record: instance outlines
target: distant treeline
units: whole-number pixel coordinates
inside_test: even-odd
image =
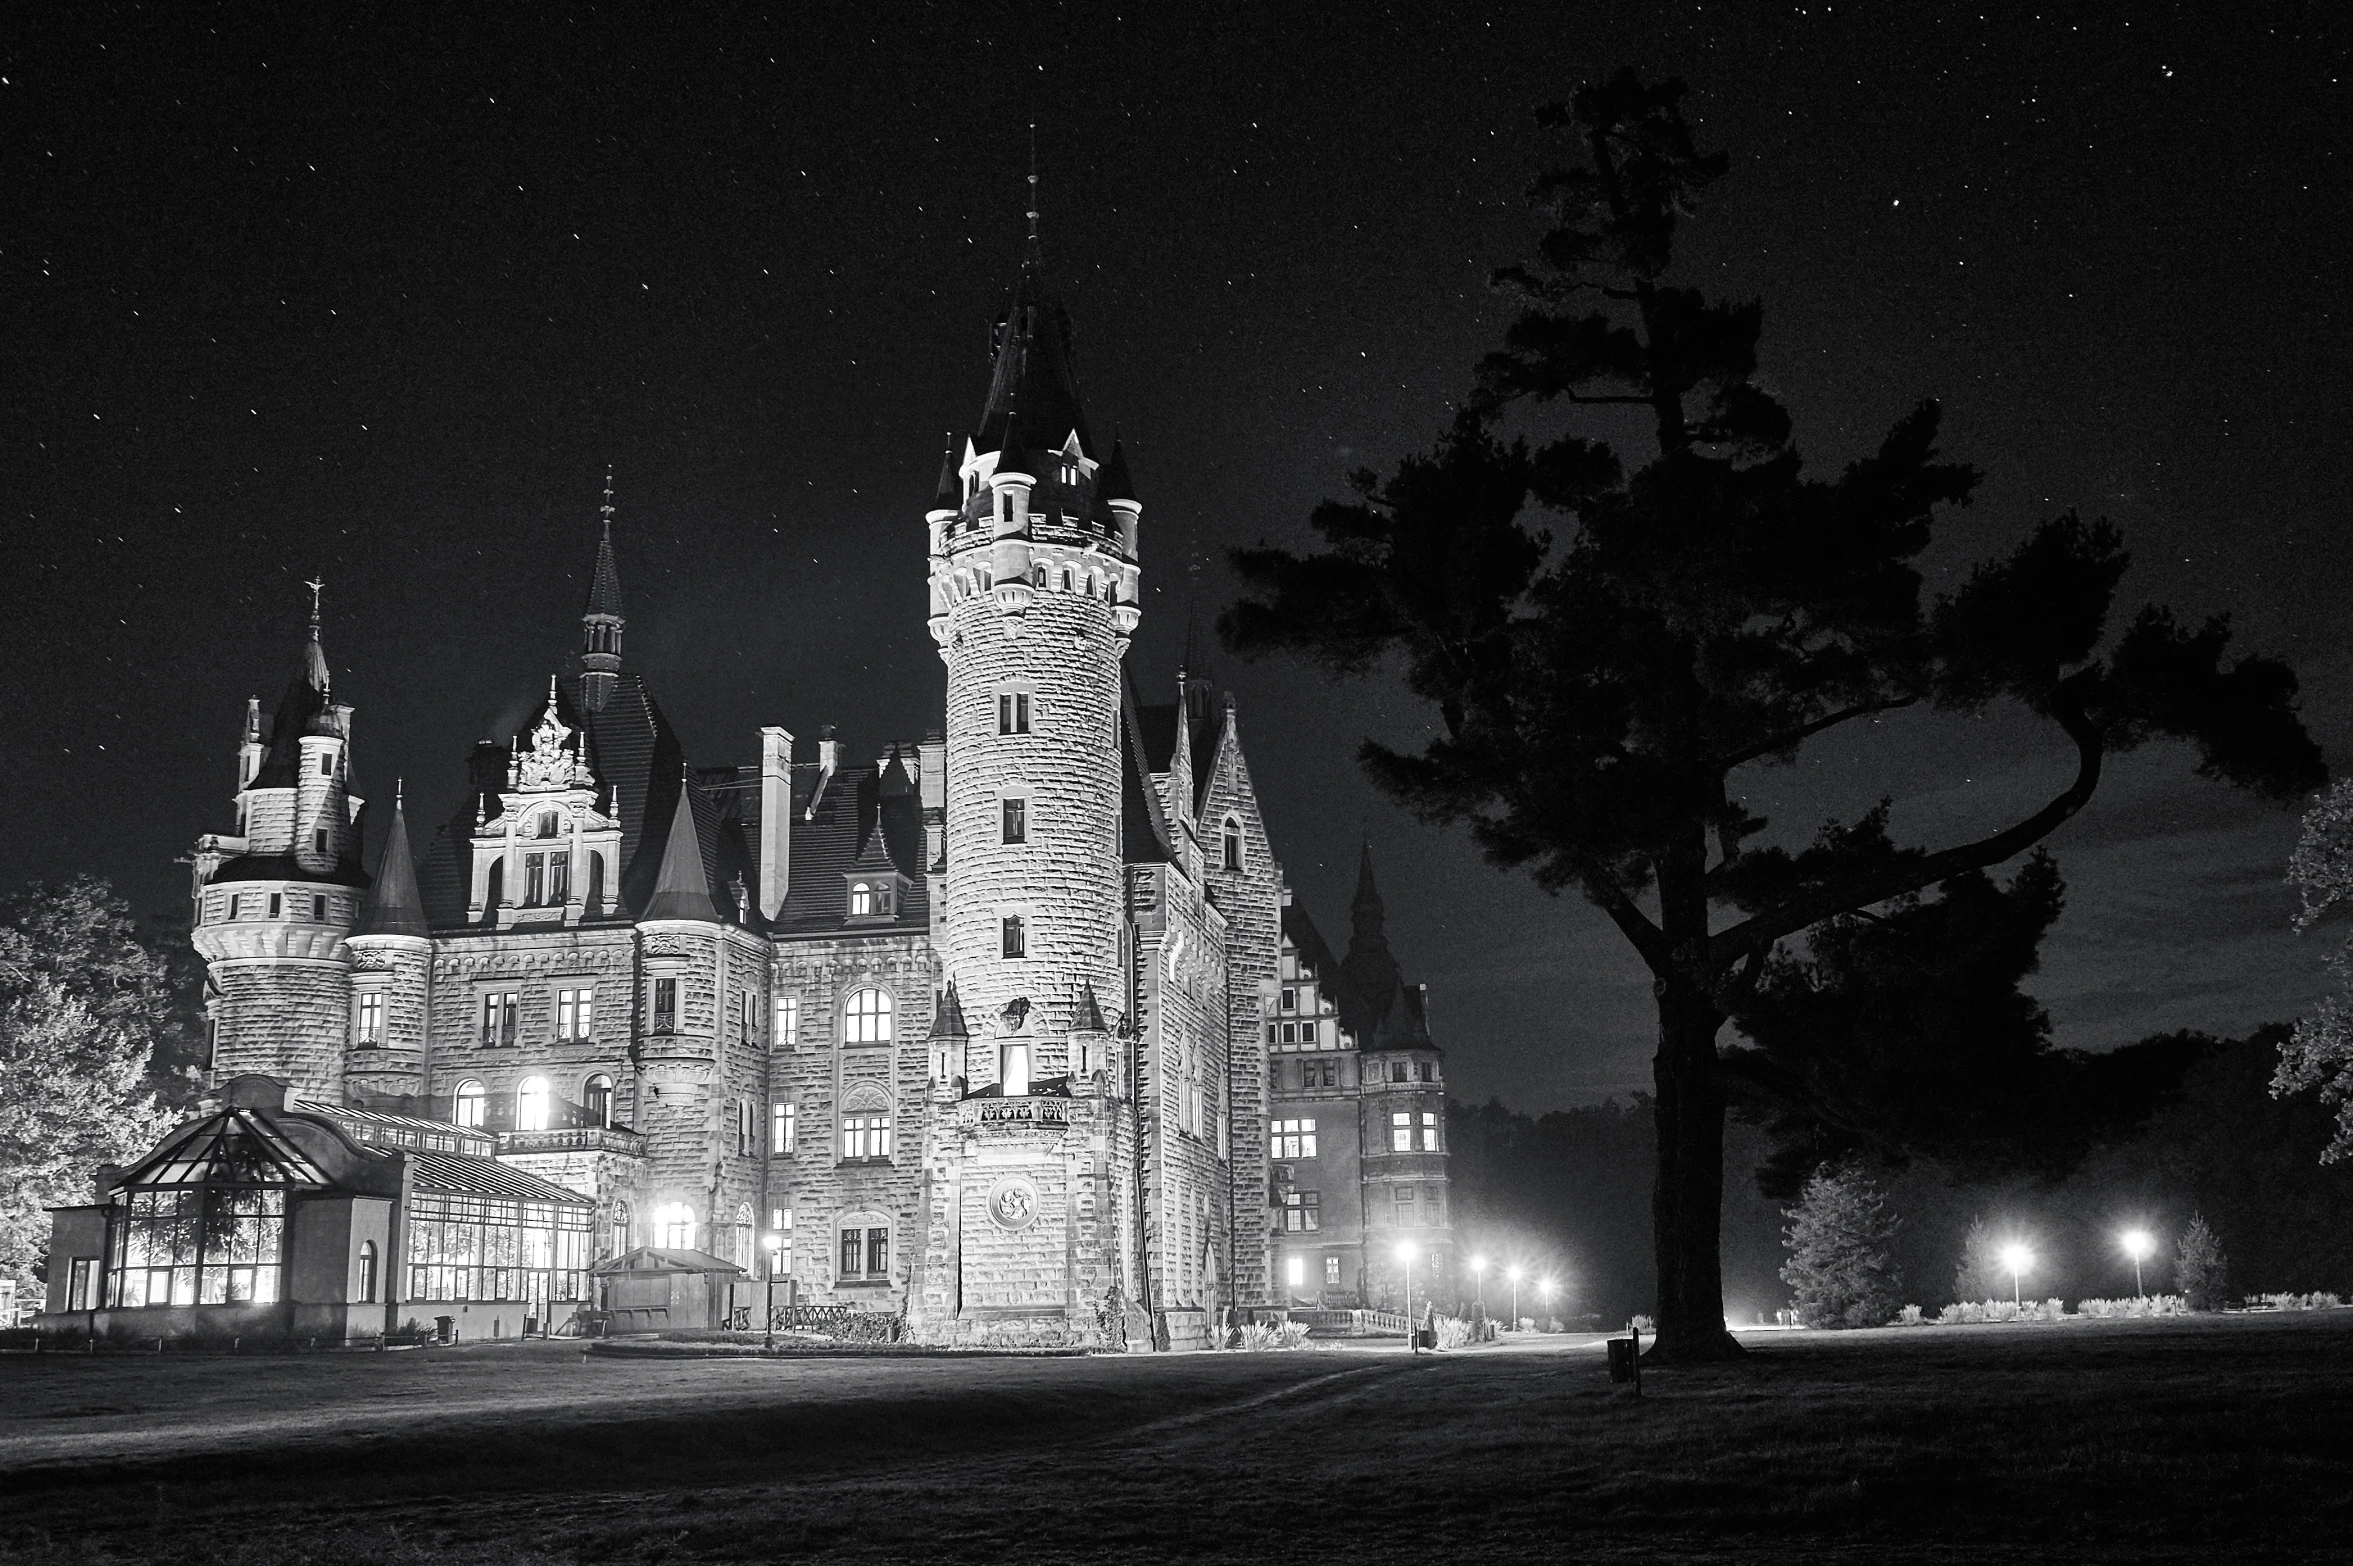
[[[2203,1213],[2226,1249],[2233,1293],[2326,1290],[2353,1294],[2353,1160],[2325,1167],[2318,1160],[2331,1135],[2332,1113],[2314,1094],[2276,1100],[2267,1091],[2285,1028],[2269,1027],[2242,1041],[2211,1041],[2186,1078],[2180,1095],[2130,1141],[2097,1150],[2063,1181],[1958,1181],[1925,1160],[1881,1174],[1903,1226],[1897,1245],[1906,1299],[1932,1309],[1950,1301],[1963,1237],[1974,1214],[2034,1247],[2039,1267],[2023,1281],[2028,1296],[2075,1298],[2131,1294],[2134,1273],[2115,1235],[2141,1225],[2158,1234],[2165,1254],[2193,1213]],[[1530,1118],[1493,1101],[1481,1107],[1450,1103],[1453,1218],[1465,1254],[1489,1258],[1487,1299],[1502,1304],[1497,1278],[1508,1263],[1563,1280],[1569,1308],[1615,1323],[1650,1308],[1654,1277],[1649,1216],[1654,1142],[1650,1099],[1640,1096]],[[1736,1323],[1771,1315],[1788,1297],[1780,1281],[1782,1205],[1758,1195],[1752,1173],[1768,1151],[1762,1132],[1736,1120],[1727,1139],[1723,1242],[1726,1307]],[[2163,1283],[2164,1264],[2152,1263],[2147,1281],[2153,1292]],[[1522,1310],[1533,1314],[1535,1297],[1523,1288]]]

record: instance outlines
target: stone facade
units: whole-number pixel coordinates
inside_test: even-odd
[[[828,726],[808,741],[767,725],[748,766],[697,766],[624,653],[609,491],[576,674],[550,677],[527,731],[476,747],[465,804],[433,837],[412,839],[396,795],[392,838],[374,879],[362,874],[347,755],[352,709],[333,700],[316,628],[272,726],[251,702],[239,751],[238,833],[198,844],[196,942],[211,964],[216,1078],[268,1071],[314,1102],[468,1127],[495,1139],[500,1160],[593,1203],[596,1257],[647,1247],[711,1252],[771,1295],[893,1313],[932,1342],[1189,1346],[1209,1342],[1221,1311],[1280,1299],[1284,1177],[1268,1125],[1288,1101],[1273,1041],[1284,981],[1284,880],[1244,757],[1237,708],[1194,668],[1160,705],[1143,700],[1125,662],[1140,617],[1142,512],[1120,447],[1098,448],[1075,396],[1067,329],[1031,254],[998,340],[981,423],[945,457],[926,525],[929,625],[945,667],[940,729],[851,756]],[[1409,1159],[1383,1180],[1443,1183]]]

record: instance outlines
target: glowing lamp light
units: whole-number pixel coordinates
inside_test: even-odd
[[[2131,1259],[2135,1268],[2136,1296],[2145,1296],[2145,1287],[2143,1282],[2142,1263],[2155,1249],[2154,1237],[2146,1230],[2134,1229],[2121,1236],[2121,1244]]]
[[[2003,1266],[2013,1274],[2014,1303],[2022,1306],[2021,1278],[2024,1272],[2031,1270],[2035,1259],[2030,1249],[2023,1244],[2011,1243],[2001,1248],[2000,1257]]]
[[[1400,1261],[1410,1262],[1419,1255],[1418,1247],[1412,1240],[1400,1241],[1395,1249],[1395,1254]]]

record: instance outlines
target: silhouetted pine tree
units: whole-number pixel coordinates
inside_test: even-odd
[[[1805,473],[1785,412],[1754,378],[1762,310],[1671,282],[1675,232],[1727,161],[1697,152],[1680,110],[1681,82],[1648,83],[1625,71],[1540,115],[1569,136],[1580,163],[1540,177],[1533,192],[1555,219],[1532,264],[1499,274],[1528,304],[1438,447],[1314,512],[1322,552],[1236,551],[1245,596],[1219,620],[1228,644],[1247,654],[1293,650],[1348,674],[1394,665],[1437,718],[1438,735],[1413,755],[1368,741],[1360,756],[1378,784],[1432,821],[1465,823],[1495,865],[1526,868],[1549,890],[1575,888],[1605,912],[1651,970],[1658,1015],[1652,1215],[1660,1356],[1705,1359],[1739,1351],[1724,1327],[1720,1237],[1726,1092],[1716,1042],[1783,940],[2014,858],[2049,835],[2093,797],[2107,756],[2161,734],[2194,739],[2206,773],[2286,799],[2317,785],[2323,768],[2293,709],[2294,675],[2266,658],[2229,659],[2223,622],[2190,628],[2151,608],[2111,638],[2110,609],[2128,559],[2114,528],[2065,514],[1931,604],[1916,567],[1940,508],[1967,502],[1977,475],[1937,454],[1937,407],[1924,403],[1895,422],[1875,452],[1827,478]],[[1914,705],[1971,714],[2012,703],[2050,722],[2073,748],[2076,776],[2042,807],[1989,836],[1932,850],[1898,846],[1868,819],[1794,853],[1752,843],[1766,823],[1740,806],[1739,768],[1790,761],[1816,735]],[[1610,443],[1575,430],[1547,431],[1534,449],[1502,432],[1504,416],[1551,404],[1629,408],[1649,426],[1656,454],[1630,472]]]
[[[1789,1257],[1779,1276],[1791,1289],[1800,1320],[1809,1327],[1867,1327],[1883,1325],[1893,1317],[1900,1302],[1901,1281],[1890,1252],[1899,1226],[1885,1195],[1858,1164],[1845,1162],[1818,1169],[1806,1182],[1799,1205],[1784,1212],[1790,1223],[1783,1233]]]
[[[2194,1215],[2179,1239],[2174,1266],[2176,1288],[2193,1310],[2220,1310],[2227,1302],[2227,1260],[2216,1236],[2202,1215]]]

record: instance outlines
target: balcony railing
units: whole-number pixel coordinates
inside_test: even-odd
[[[581,1152],[606,1152],[641,1157],[647,1152],[647,1137],[623,1127],[579,1126],[528,1130],[504,1130],[498,1133],[498,1151],[502,1154],[527,1154]]]
[[[957,1105],[958,1124],[965,1127],[982,1126],[1028,1127],[1033,1126],[1067,1126],[1071,1117],[1071,1102],[1068,1098],[1039,1096],[964,1099]]]

